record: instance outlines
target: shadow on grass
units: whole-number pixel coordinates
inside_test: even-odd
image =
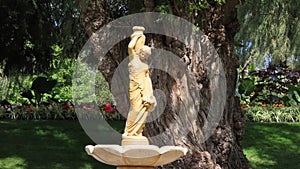
[[[0,168],[3,169],[91,169],[95,168],[108,169],[113,169],[114,167],[103,164],[86,154],[84,147],[89,144],[94,144],[89,137],[85,134],[78,121],[0,121]],[[116,124],[112,124],[117,128],[123,128],[123,122],[113,122]]]
[[[243,143],[243,148],[245,153],[251,164],[254,169],[300,169],[300,163],[299,161],[300,157],[300,123],[248,123],[246,126],[246,132],[245,137]]]

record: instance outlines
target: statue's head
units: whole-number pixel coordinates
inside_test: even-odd
[[[141,60],[143,60],[147,59],[151,54],[151,48],[149,46],[145,45],[140,49],[139,56]]]

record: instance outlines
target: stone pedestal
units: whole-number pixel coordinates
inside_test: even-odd
[[[127,145],[149,145],[149,142],[147,138],[143,136],[124,136],[123,134],[122,138],[122,142],[121,144],[122,146]]]
[[[117,166],[117,169],[152,169],[156,166],[164,165],[172,162],[183,156],[187,153],[187,149],[177,146],[165,146],[160,148],[156,146],[152,145],[122,145],[124,146],[116,145],[97,145],[93,146],[89,145],[85,147],[87,153],[92,156],[97,160],[110,165]]]

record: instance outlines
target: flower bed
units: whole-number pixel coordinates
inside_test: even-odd
[[[264,106],[266,107],[261,106],[247,107],[245,108],[244,106],[243,110],[247,121],[256,122],[300,122],[300,107],[298,106],[284,107],[280,105],[274,105],[272,106]]]
[[[74,120],[78,118],[76,112],[77,110],[84,113],[78,113],[88,118],[99,117],[103,118],[107,120],[122,120],[122,117],[117,110],[115,106],[108,104],[102,105],[104,106],[97,107],[97,105],[91,104],[84,104],[86,103],[80,104],[73,103],[67,102],[69,103],[61,104],[55,103],[39,105],[40,106],[25,105],[21,105],[17,104],[15,105],[5,104],[1,105],[0,112],[0,119],[6,119],[15,120],[19,119],[24,120]],[[76,106],[76,111],[74,110]]]

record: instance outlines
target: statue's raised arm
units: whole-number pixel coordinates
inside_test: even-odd
[[[129,44],[128,45],[128,51],[130,59],[130,60],[134,58],[133,57],[134,55],[139,53],[141,48],[145,45],[145,40],[146,38],[144,34],[143,33],[144,29],[145,31],[144,27],[139,26],[135,26],[134,28],[133,26],[133,31],[134,31],[132,35],[131,36],[131,40]]]

